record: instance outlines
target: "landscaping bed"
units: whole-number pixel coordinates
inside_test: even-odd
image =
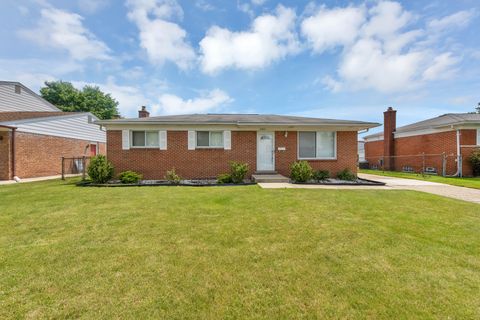
[[[306,182],[292,182],[295,184],[319,185],[345,185],[366,186],[383,186],[386,184],[385,183],[367,179],[358,178],[354,180],[344,180],[333,178],[327,178],[329,179],[319,181],[311,180],[310,180]]]
[[[184,179],[186,180],[181,180],[177,183],[173,183],[167,180],[142,180],[136,183],[123,183],[119,180],[113,180],[103,184],[97,183],[90,181],[82,181],[76,184],[80,186],[93,187],[131,187],[154,186],[192,186],[196,187],[215,186],[240,186],[253,185],[257,183],[247,180],[242,183],[220,183],[215,179],[189,179],[191,180]]]

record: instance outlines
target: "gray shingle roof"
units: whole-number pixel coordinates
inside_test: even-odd
[[[246,125],[330,125],[361,126],[367,128],[378,127],[378,123],[358,121],[342,120],[329,119],[305,117],[264,114],[189,114],[187,115],[177,115],[140,118],[121,119],[98,121],[99,124],[125,124],[144,123],[167,124],[213,124]]]
[[[433,118],[425,120],[397,128],[395,132],[400,133],[415,131],[419,130],[432,129],[451,126],[451,125],[472,124],[480,124],[480,114],[476,113],[449,113]],[[380,132],[375,134],[370,135],[363,137],[367,139],[370,138],[382,137],[384,132]]]

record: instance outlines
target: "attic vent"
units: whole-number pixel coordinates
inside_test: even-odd
[[[17,94],[21,94],[21,86],[19,85],[15,85],[15,93]]]

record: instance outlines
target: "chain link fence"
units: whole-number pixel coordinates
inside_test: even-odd
[[[83,180],[86,178],[86,169],[90,162],[91,157],[83,156],[81,157],[62,157],[61,162],[62,169],[61,174],[62,180],[65,180],[65,176],[77,175],[81,175]]]
[[[392,171],[412,173],[427,174],[446,176],[449,176],[457,174],[457,162],[460,161],[460,168],[462,163],[462,156],[458,157],[454,154],[448,154],[444,153],[440,154],[429,154],[421,153],[423,154],[411,155],[385,156],[380,156],[366,157],[366,162],[362,166],[371,169],[385,171]]]

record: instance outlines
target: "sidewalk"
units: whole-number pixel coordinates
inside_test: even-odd
[[[42,181],[58,179],[61,179],[61,175],[57,175],[53,176],[49,176],[43,177],[31,178],[21,179],[20,183],[13,180],[0,180],[0,185],[6,185],[11,184],[24,183]],[[64,176],[67,178],[72,177],[81,176],[81,174],[68,174]]]

